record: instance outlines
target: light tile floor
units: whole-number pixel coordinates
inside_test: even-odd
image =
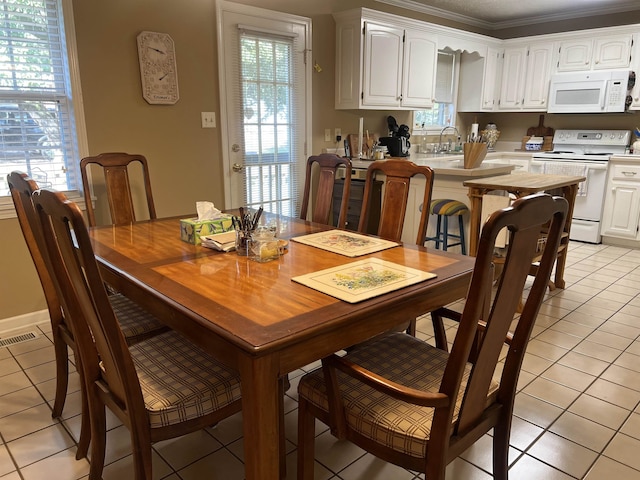
[[[511,478],[515,480],[605,479],[628,480],[640,478],[640,283],[640,251],[608,246],[571,243],[566,273],[567,289],[549,292],[537,321],[521,373],[511,440]],[[54,356],[48,325],[39,325],[42,337],[0,350],[0,479],[5,480],[67,480],[87,478],[88,462],[75,460],[75,441],[79,428],[80,398],[77,372],[71,373],[69,394],[61,420],[50,418],[55,386]],[[154,478],[172,480],[243,479],[243,445],[241,415],[236,415],[212,428],[154,445]],[[316,462],[316,479],[370,480],[419,479],[424,477],[377,460],[352,444],[335,440],[324,425],[317,423]],[[121,480],[131,478],[131,458],[128,430],[110,415],[104,480]],[[491,439],[486,435],[447,468],[447,480],[482,480],[491,478]],[[285,401],[288,478],[295,479],[296,413],[296,381],[304,372],[300,370],[291,374],[292,386]],[[418,325],[421,336],[429,340],[430,321],[421,320]],[[449,327],[450,339],[456,330]]]

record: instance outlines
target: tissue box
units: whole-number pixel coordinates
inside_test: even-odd
[[[198,221],[198,218],[180,219],[180,238],[184,241],[196,245],[201,245],[201,236],[226,232],[232,229],[232,215],[224,215],[223,217],[213,220],[208,220]]]

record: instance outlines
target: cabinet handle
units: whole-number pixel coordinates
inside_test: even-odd
[[[638,172],[624,171],[620,172],[627,177],[631,176],[635,176],[637,173]]]

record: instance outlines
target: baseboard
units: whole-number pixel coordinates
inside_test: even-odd
[[[18,316],[0,319],[0,335],[10,331],[28,328],[41,323],[45,323],[50,321],[48,310],[45,309],[40,311],[32,312]]]

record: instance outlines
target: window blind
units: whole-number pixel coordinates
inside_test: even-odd
[[[62,15],[62,6],[60,0],[0,0],[0,179],[5,180],[7,174],[14,170],[26,171],[41,187],[48,187],[64,191],[78,189],[76,169],[78,154]],[[8,195],[8,188],[0,188],[0,195]]]
[[[304,50],[297,35],[252,28],[238,24],[239,59],[237,83],[231,86],[240,101],[236,103],[238,110],[235,114],[238,131],[242,131],[245,181],[245,205],[254,208],[263,207],[266,211],[295,217],[299,209],[298,193],[300,168],[304,168],[304,159],[300,158],[300,145],[304,138],[304,129],[299,127],[305,123],[299,119],[300,104],[304,104],[300,86],[304,84],[304,70],[295,64],[300,64],[300,52]]]

